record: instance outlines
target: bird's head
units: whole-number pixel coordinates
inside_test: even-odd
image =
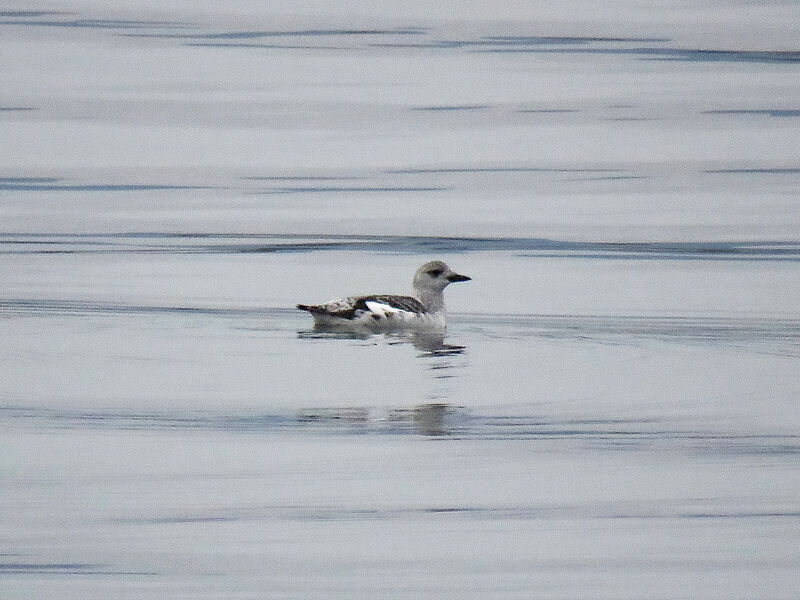
[[[441,292],[445,287],[451,283],[467,281],[471,280],[470,277],[456,273],[444,262],[436,260],[426,263],[419,268],[415,274],[413,282],[414,289],[420,292],[432,292],[436,291]]]

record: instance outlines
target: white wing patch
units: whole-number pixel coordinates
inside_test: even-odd
[[[397,316],[402,313],[407,314],[411,314],[407,312],[384,303],[373,300],[367,300],[365,303],[368,309],[373,313],[386,318],[393,316]]]

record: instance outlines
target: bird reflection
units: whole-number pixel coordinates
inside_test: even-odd
[[[461,412],[458,406],[452,404],[453,391],[452,382],[465,363],[459,357],[465,353],[466,346],[447,343],[445,333],[437,331],[400,331],[377,333],[366,331],[344,331],[339,328],[327,328],[316,325],[313,330],[298,331],[298,338],[306,340],[356,340],[377,345],[380,341],[390,345],[410,344],[417,352],[416,357],[424,360],[420,365],[431,375],[424,401],[410,406],[391,407],[383,418],[373,416],[374,410],[363,407],[356,410],[352,407],[329,407],[308,409],[302,413],[301,421],[306,424],[388,428],[394,431],[411,431],[426,436],[446,436],[452,434],[457,426]],[[358,414],[358,420],[353,419],[354,414]]]
[[[423,353],[419,356],[447,356],[463,354],[465,350],[464,346],[445,343],[445,334],[436,332],[404,332],[401,334],[395,334],[386,337],[394,338],[398,338],[398,342],[393,343],[412,343],[413,347]]]
[[[445,334],[441,332],[404,331],[381,333],[375,333],[364,331],[345,331],[335,328],[316,327],[312,330],[298,332],[298,339],[334,339],[355,340],[384,339],[390,344],[411,344],[416,349],[421,352],[420,357],[437,357],[459,355],[464,353],[466,346],[450,344],[445,342]]]

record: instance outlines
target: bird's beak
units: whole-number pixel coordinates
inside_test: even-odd
[[[447,277],[448,281],[452,283],[455,282],[459,282],[470,281],[471,279],[470,277],[463,275],[455,273],[453,273]]]

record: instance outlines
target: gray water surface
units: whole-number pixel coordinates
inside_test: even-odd
[[[10,598],[796,598],[800,557],[800,209],[800,136],[798,14],[791,2],[654,5],[642,2],[513,4],[297,5],[85,2],[41,8],[14,2],[0,4],[0,594]],[[319,332],[294,305],[358,293],[408,293],[415,268],[437,257],[474,279],[447,289],[447,334],[350,336]]]

